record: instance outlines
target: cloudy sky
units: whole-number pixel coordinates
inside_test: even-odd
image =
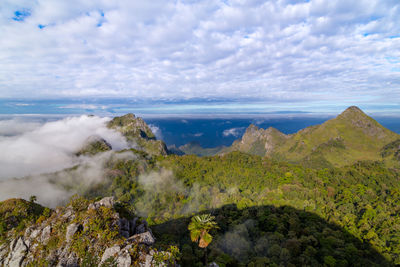
[[[99,1],[75,0],[1,0],[0,5],[0,99],[54,99],[127,98],[136,101],[190,101],[194,99],[201,102],[218,100],[273,104],[282,109],[296,103],[297,107],[348,105],[400,107],[400,2],[396,0],[319,0],[303,1],[273,0],[269,1],[249,0],[184,0],[180,1],[106,0]]]

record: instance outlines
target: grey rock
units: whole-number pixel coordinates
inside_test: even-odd
[[[4,245],[0,245],[0,266],[2,266],[5,260],[5,258],[8,253],[8,248],[7,244],[2,244]]]
[[[42,243],[46,245],[50,237],[51,233],[51,226],[49,225],[50,226],[46,226],[42,231],[41,237],[40,239]]]
[[[77,254],[73,253],[67,254],[68,250],[64,249],[60,257],[60,261],[58,262],[57,267],[79,267],[79,258],[75,255]]]
[[[32,230],[30,234],[29,238],[32,240],[36,239],[40,234],[42,232],[38,229],[34,229],[36,230]]]
[[[17,240],[13,240],[10,247],[10,252],[7,259],[6,260],[6,264],[4,265],[11,267],[19,267],[22,265],[23,261],[25,258],[28,251],[28,249],[22,237],[21,237]]]
[[[66,232],[66,241],[69,242],[71,241],[76,232],[78,232],[82,226],[78,224],[74,223],[69,225],[68,226]]]
[[[150,246],[155,243],[155,239],[150,231],[145,232],[140,234],[137,234],[129,238],[128,241],[141,243],[146,245]]]
[[[106,197],[96,202],[89,205],[88,209],[97,209],[101,206],[108,207],[108,208],[112,208],[114,206],[115,202],[114,197]]]
[[[106,260],[112,257],[117,257],[119,252],[121,251],[120,246],[117,245],[110,248],[107,248],[104,252],[101,261],[99,265],[103,264]]]
[[[143,256],[142,255],[142,260],[139,264],[140,267],[152,267],[153,265],[153,257],[154,251],[149,251],[151,252],[147,254]]]
[[[68,207],[65,212],[63,216],[62,217],[63,219],[68,220],[73,220],[75,216],[75,214],[71,207]]]
[[[213,262],[209,264],[208,263],[208,267],[219,267],[219,265],[217,263]]]
[[[117,266],[120,267],[130,267],[131,265],[131,258],[128,250],[126,249],[124,249],[117,258]]]

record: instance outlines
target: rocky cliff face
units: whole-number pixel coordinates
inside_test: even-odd
[[[93,203],[81,198],[74,198],[69,205],[41,215],[35,222],[24,226],[17,225],[20,229],[9,230],[0,240],[0,266],[8,266],[12,267],[27,266],[62,266],[66,267],[91,266],[152,266],[153,256],[159,253],[151,247],[155,241],[151,231],[148,227],[146,221],[125,212],[111,196]],[[8,214],[7,218],[10,219],[13,215]]]
[[[114,129],[122,133],[131,143],[136,149],[144,151],[152,155],[166,155],[168,151],[166,146],[164,142],[156,139],[149,126],[140,118],[131,113],[120,117],[116,117],[108,123],[107,127]]]
[[[252,124],[246,129],[246,131],[241,139],[234,142],[232,146],[231,151],[236,151],[234,150],[245,152],[252,154],[263,156],[271,154],[277,146],[278,146],[287,140],[285,139],[290,138],[278,130],[271,127],[264,130]]]

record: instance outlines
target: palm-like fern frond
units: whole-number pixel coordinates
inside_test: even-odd
[[[197,242],[199,243],[199,247],[204,248],[208,246],[211,242],[212,241],[212,237],[208,232],[213,229],[217,229],[219,228],[216,222],[214,221],[215,217],[210,215],[211,214],[201,214],[203,215],[199,215],[192,217],[191,223],[189,224],[188,229],[191,233],[191,239],[193,242]]]

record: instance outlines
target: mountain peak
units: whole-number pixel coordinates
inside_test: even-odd
[[[362,114],[366,115],[359,107],[355,106],[351,106],[349,107],[344,111],[340,114],[342,115],[343,114]]]

